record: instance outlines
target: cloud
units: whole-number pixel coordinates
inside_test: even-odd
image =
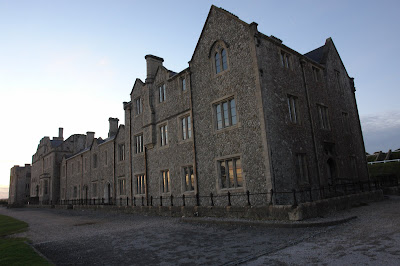
[[[393,111],[385,112],[369,115],[364,115],[360,118],[363,131],[364,140],[367,152],[372,153],[376,151],[387,151],[390,149],[394,150],[400,148],[400,110],[395,110]]]

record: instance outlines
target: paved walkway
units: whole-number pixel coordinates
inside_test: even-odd
[[[391,196],[390,200],[374,203],[337,214],[330,220],[336,220],[340,217],[358,216],[358,218],[344,224],[322,227],[288,228],[275,228],[237,223],[233,220],[228,224],[199,224],[187,223],[178,218],[145,216],[128,214],[87,211],[44,209],[12,209],[0,208],[0,213],[28,222],[30,226],[29,230],[19,235],[31,239],[35,248],[57,265],[159,265],[196,264],[221,265],[242,263],[252,265],[272,264],[281,265],[289,264],[300,265],[312,263],[334,265],[350,264],[399,265],[400,257],[400,197]],[[320,219],[326,222],[329,218]]]

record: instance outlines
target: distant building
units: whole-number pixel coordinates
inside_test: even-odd
[[[21,205],[25,204],[29,201],[30,193],[31,169],[31,165],[25,163],[25,167],[17,166],[17,165],[11,168],[10,173],[10,178],[9,193],[8,204],[13,205]]]

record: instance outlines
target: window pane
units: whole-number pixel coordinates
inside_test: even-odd
[[[192,122],[190,118],[190,116],[188,116],[188,138],[190,139],[192,136]]]
[[[221,129],[222,127],[222,121],[221,106],[219,103],[216,107],[217,119],[217,129]]]
[[[228,163],[229,175],[229,187],[235,187],[234,176],[233,162],[232,160],[228,160],[227,163]]]
[[[224,101],[223,106],[224,114],[223,112],[224,118],[224,127],[226,127],[230,125],[229,119],[228,108],[228,104],[229,103],[225,102]]]
[[[220,173],[222,188],[227,188],[228,186],[228,182],[226,174],[225,163],[225,161],[221,161],[220,164]]]
[[[184,140],[185,140],[187,136],[186,135],[186,117],[182,119],[182,136]]]
[[[162,88],[160,85],[159,90],[159,102],[162,102],[163,101],[162,94]]]
[[[163,101],[167,100],[166,99],[166,86],[164,83],[163,88]]]
[[[186,83],[185,79],[182,79],[182,90],[185,91],[186,89]]]
[[[227,69],[227,60],[226,51],[223,49],[221,53],[222,57],[222,69],[225,70]]]
[[[190,175],[190,182],[191,180],[190,185],[190,190],[194,190],[194,178],[193,167],[189,167]]]
[[[188,170],[186,167],[182,170],[184,170],[185,184],[185,191],[191,190],[190,189],[190,182]]]
[[[166,187],[168,193],[170,190],[170,175],[168,170],[167,172],[167,186]]]
[[[220,58],[219,53],[216,53],[215,56],[215,61],[216,71],[217,75],[221,70],[220,69]]]
[[[232,125],[236,125],[237,122],[236,109],[235,99],[233,99],[230,101],[231,115],[232,121]]]
[[[167,125],[163,126],[165,127],[165,145],[169,144],[168,143],[168,134]]]
[[[242,187],[243,185],[242,168],[241,164],[241,160],[239,159],[237,159],[235,163],[236,165],[236,169],[237,185],[238,187]]]
[[[284,54],[285,53],[281,52],[281,63],[284,68],[285,65],[284,58]]]

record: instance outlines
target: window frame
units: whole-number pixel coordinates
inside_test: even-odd
[[[118,195],[123,196],[128,195],[126,194],[127,192],[126,185],[126,181],[125,177],[119,177],[118,180]],[[121,185],[122,182],[122,187]]]
[[[139,154],[144,152],[143,135],[143,133],[141,133],[134,136],[134,154]]]
[[[291,59],[292,55],[288,52],[282,49],[279,49],[280,64],[281,66],[282,67],[286,69],[292,69],[292,64]]]
[[[212,65],[213,74],[214,76],[218,76],[229,71],[230,67],[229,52],[228,45],[224,43],[224,42],[220,40],[221,41],[216,41],[210,50],[209,58],[211,59]],[[223,56],[223,52],[225,52],[225,56]]]
[[[193,135],[193,129],[192,127],[193,123],[192,118],[190,113],[188,113],[184,115],[179,117],[179,132],[180,130],[179,140],[182,142],[188,141],[192,139]]]
[[[317,104],[317,109],[319,120],[319,125],[320,129],[325,130],[331,130],[329,115],[329,111],[327,106],[321,104]]]
[[[182,183],[182,190],[184,194],[188,194],[193,193],[196,191],[196,179],[195,177],[193,165],[187,165],[181,167]],[[192,189],[191,190],[189,186],[190,184]],[[189,175],[186,174],[189,173]],[[187,181],[189,181],[189,185],[188,182]],[[188,175],[188,179],[187,177]]]
[[[159,146],[162,147],[167,147],[169,145],[168,134],[168,123],[163,123],[158,126],[158,133],[159,137],[158,138]]]
[[[118,161],[120,162],[125,161],[125,143],[122,143],[118,144]]]
[[[171,184],[170,171],[169,169],[165,169],[160,171],[160,194],[166,195],[165,194],[171,195]]]
[[[142,97],[138,96],[140,97],[138,97],[134,100],[135,102],[135,109],[136,115],[142,114],[143,112],[143,102]]]
[[[287,95],[287,105],[288,109],[289,119],[292,124],[295,124],[300,125],[301,123],[299,112],[299,110],[298,97],[294,95],[288,94]]]
[[[135,196],[141,196],[146,194],[146,182],[147,182],[145,174],[144,173],[142,174],[136,174],[135,177],[135,185],[136,187],[135,192]]]
[[[239,154],[235,155],[232,155],[214,159],[216,163],[217,183],[217,190],[219,193],[236,192],[242,192],[246,190],[246,186],[245,177],[243,170],[242,156]],[[229,175],[229,168],[228,161],[232,161],[233,178],[234,182],[234,186],[230,187],[229,185],[230,180]],[[222,178],[221,166],[221,162],[224,162],[225,166],[227,185],[227,187],[224,186]],[[238,185],[238,181],[237,177],[238,174],[237,161],[240,161],[241,186]]]
[[[162,84],[158,86],[158,103],[162,103],[166,101],[166,85],[167,84],[163,83]]]
[[[212,103],[212,108],[214,124],[214,129],[217,131],[223,131],[223,130],[237,127],[239,124],[239,118],[237,106],[238,106],[237,102],[237,98],[234,94],[230,96],[226,97],[217,100]],[[226,125],[226,120],[224,107],[224,103],[227,103],[228,123],[230,124]],[[221,120],[219,119],[218,112],[218,106],[220,106],[220,112]],[[233,109],[231,104],[232,100],[233,100],[235,104],[234,108]],[[235,110],[235,116],[232,116],[232,110]],[[235,117],[235,123],[233,123],[233,117]],[[221,121],[221,127],[219,127],[219,121]]]

